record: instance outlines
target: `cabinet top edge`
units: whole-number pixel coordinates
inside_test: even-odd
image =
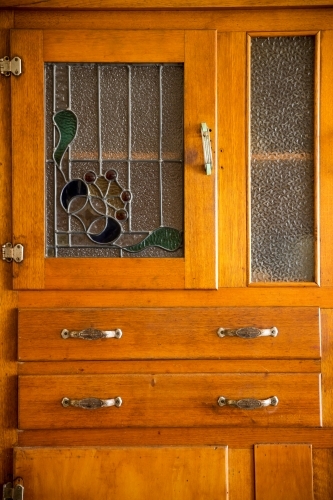
[[[46,0],[37,2],[33,0],[2,0],[1,10],[7,9],[18,10],[26,9],[39,11],[46,10],[53,10],[62,9],[66,11],[87,10],[143,10],[205,10],[248,9],[305,8],[315,8],[332,7],[332,0],[225,0],[102,0],[66,0]]]

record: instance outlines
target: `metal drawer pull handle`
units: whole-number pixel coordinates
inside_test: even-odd
[[[248,327],[244,328],[234,329],[229,329],[219,328],[217,331],[217,335],[221,338],[226,336],[233,337],[238,337],[246,339],[250,339],[260,337],[266,337],[270,336],[275,337],[278,335],[278,330],[275,326],[269,329],[260,329],[253,327]]]
[[[119,407],[122,405],[122,401],[121,397],[117,397],[112,399],[103,399],[95,398],[91,397],[79,400],[73,399],[67,398],[69,397],[64,397],[61,402],[62,406],[66,408],[71,406],[84,409],[95,409],[114,406]]]
[[[96,340],[104,338],[115,338],[120,339],[122,336],[122,329],[117,329],[113,331],[105,331],[90,328],[80,331],[70,331],[66,329],[62,329],[61,336],[63,339],[74,338],[78,338],[86,340]]]
[[[269,406],[277,406],[279,401],[277,397],[273,396],[265,400],[259,400],[250,398],[237,400],[226,399],[226,397],[220,396],[217,401],[219,406],[223,407],[224,406],[234,406],[241,409],[256,409]]]

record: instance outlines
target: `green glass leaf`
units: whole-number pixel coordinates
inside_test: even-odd
[[[59,133],[59,141],[57,146],[54,152],[53,157],[57,165],[60,167],[62,159],[69,145],[75,137],[77,129],[77,117],[73,111],[69,110],[61,110],[54,115],[53,120],[58,129]]]
[[[145,248],[153,246],[162,248],[168,251],[175,251],[181,246],[183,241],[182,232],[176,229],[168,227],[160,227],[151,233],[142,241],[139,243],[122,249],[133,253],[139,252],[145,249]]]

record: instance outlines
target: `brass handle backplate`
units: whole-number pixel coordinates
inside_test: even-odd
[[[113,338],[120,339],[122,336],[122,330],[118,329],[111,331],[105,331],[92,328],[88,328],[80,331],[70,331],[64,328],[61,332],[61,337],[64,339],[73,338],[87,340],[96,340],[104,338]]]
[[[102,399],[91,397],[86,398],[78,400],[76,399],[71,399],[67,397],[64,397],[61,402],[61,403],[64,408],[73,407],[85,409],[96,409],[114,406],[119,408],[122,404],[122,398],[118,397],[111,399]]]
[[[259,337],[265,337],[269,336],[276,337],[278,334],[278,328],[274,327],[267,329],[261,329],[253,327],[244,327],[246,328],[232,329],[219,328],[217,331],[217,335],[221,338],[228,336],[231,337],[237,337],[247,339],[251,339]]]
[[[277,397],[273,396],[267,399],[263,400],[248,398],[237,400],[228,399],[223,396],[220,396],[217,402],[220,407],[227,406],[233,406],[242,409],[256,409],[269,406],[277,406],[279,401]]]

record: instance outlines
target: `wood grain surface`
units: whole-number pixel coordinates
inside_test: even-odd
[[[110,447],[92,448],[16,448],[14,460],[14,476],[24,477],[24,499],[35,500],[37,490],[38,495],[49,500],[62,500],[66,498],[79,498],[83,500],[91,499],[97,494],[103,498],[117,498],[117,500],[144,500],[156,498],[163,500],[193,500],[193,498],[227,500],[228,466],[228,452],[226,447],[197,447]]]
[[[170,308],[142,309],[138,308],[116,309],[83,309],[20,309],[19,314],[19,348],[18,355],[20,360],[66,360],[149,359],[252,359],[256,358],[281,359],[319,359],[321,355],[320,340],[319,312],[317,308]],[[105,331],[121,329],[124,335],[119,339],[113,338],[90,341],[70,338],[65,340],[61,336],[62,330],[81,331],[89,328]],[[227,329],[236,329],[250,327],[263,329],[278,328],[277,337],[260,337],[253,339],[244,339],[236,337],[218,337],[217,332],[221,327]]]
[[[312,306],[326,308],[332,308],[333,288],[302,288],[294,289],[285,287],[281,289],[270,287],[264,288],[239,287],[235,288],[222,288],[218,290],[197,291],[163,290],[158,292],[150,290],[97,291],[83,290],[78,293],[71,290],[63,290],[60,294],[55,291],[35,292],[29,292],[25,291],[19,292],[19,308],[42,308],[59,307],[63,308],[74,307],[110,307],[110,305],[120,307],[200,307],[204,306],[215,307],[293,307]]]
[[[322,394],[323,416],[323,425],[329,427],[333,427],[333,353],[333,339],[332,335],[333,325],[333,309],[321,309],[322,333],[322,353],[323,357],[322,362]]]
[[[124,361],[49,361],[35,362],[31,361],[18,363],[18,373],[21,375],[55,375],[96,374],[144,373],[148,374],[169,373],[253,373],[321,373],[321,364],[320,360],[287,360],[257,359],[235,360],[226,359],[216,360],[176,360],[156,360]]]
[[[44,41],[43,45],[44,61],[71,62],[93,62],[132,63],[149,62],[154,63],[173,62],[184,62],[184,31],[168,30],[162,30],[158,31],[152,30],[148,32],[143,30],[132,31],[126,30],[117,31],[107,30],[82,30],[78,31],[68,30],[46,30],[44,34]]]
[[[160,0],[102,0],[70,0],[48,0],[36,3],[34,0],[2,0],[2,8],[12,8],[53,9],[57,8],[72,9],[86,9],[90,10],[97,9],[145,9],[185,9],[200,8],[204,9],[227,8],[247,8],[262,7],[264,3],[259,0]],[[265,0],[264,6],[269,8],[284,7],[314,7],[331,6],[330,0]]]
[[[137,10],[129,12],[125,11],[90,11],[88,16],[85,11],[65,10],[48,10],[44,9],[28,10],[17,10],[13,11],[15,27],[22,29],[111,29],[152,29],[174,29],[178,30],[191,29],[216,29],[222,32],[271,32],[274,26],[274,31],[285,31],[326,30],[333,29],[333,8],[303,8],[300,16],[300,10],[291,8],[285,9],[278,8],[274,9],[242,9],[196,10],[185,11],[179,10],[161,11],[152,10],[144,11]]]
[[[217,127],[217,73],[216,69],[217,49],[217,36],[216,31],[210,30],[186,31],[185,40],[185,68],[184,72],[185,100],[185,115],[184,119],[185,147],[184,207],[185,213],[185,288],[192,289],[213,289],[218,287],[217,254],[217,180],[216,155]],[[207,176],[205,171],[201,133],[201,123],[206,123],[211,131],[210,135],[213,158],[212,174]]]
[[[245,33],[218,33],[218,65],[219,129],[218,164],[219,178],[218,188],[219,198],[219,287],[239,287],[246,286],[247,268],[247,203],[246,142],[246,37]]]
[[[320,137],[321,157],[321,200],[320,204],[321,210],[321,282],[322,286],[332,286],[333,282],[333,265],[331,255],[333,244],[333,233],[332,220],[333,200],[332,196],[333,168],[331,160],[333,152],[333,147],[331,138],[333,133],[333,110],[329,92],[331,82],[333,75],[333,63],[331,54],[333,39],[333,31],[325,31],[321,33],[321,91],[320,95],[321,103],[321,116],[320,125],[321,133]]]
[[[17,399],[13,396],[17,389],[16,379],[17,367],[16,359],[17,341],[16,333],[17,329],[17,319],[15,309],[17,305],[17,293],[12,291],[13,273],[14,264],[1,262],[0,285],[1,306],[0,321],[0,484],[8,480],[12,469],[12,449],[17,440]],[[1,171],[0,194],[0,236],[1,244],[12,241],[12,221],[11,204],[12,200],[11,191],[12,183],[11,148],[11,122],[10,79],[0,77],[0,167]],[[9,29],[13,27],[13,16],[11,12],[0,14],[0,53],[4,55],[10,53]]]
[[[23,375],[19,377],[19,429],[103,428],[116,427],[178,427],[219,426],[224,427],[232,425],[247,426],[251,425],[266,426],[301,426],[316,427],[321,426],[321,409],[319,381],[318,374],[307,373],[291,374],[224,374],[143,374],[99,375]],[[64,397],[72,399],[94,398],[107,399],[121,397],[124,404],[119,408],[115,407],[103,408],[91,411],[73,407],[63,408],[61,402]],[[251,410],[244,410],[232,407],[219,407],[217,401],[220,396],[230,399],[237,400],[247,398],[266,399],[276,395],[279,400],[279,405]]]
[[[313,428],[305,427],[301,428],[289,427],[239,427],[231,426],[222,428],[218,426],[213,427],[179,428],[123,428],[103,429],[103,433],[97,429],[91,429],[83,434],[82,429],[38,430],[26,430],[18,432],[18,445],[23,446],[79,446],[83,445],[94,446],[111,445],[115,446],[148,445],[227,445],[233,449],[253,449],[254,445],[261,443],[312,443],[313,447],[319,450],[333,449],[333,430],[329,428]]]
[[[333,449],[317,449],[313,448],[312,452],[313,460],[313,482],[314,500],[330,500],[333,496],[333,483],[331,479],[333,474]]]
[[[305,444],[268,444],[255,446],[255,478],[256,500],[313,500],[313,493],[312,450],[311,445]]]
[[[254,458],[253,449],[228,449],[229,490],[230,500],[254,500]]]
[[[19,54],[24,61],[21,75],[17,78],[11,78],[12,106],[12,127],[13,133],[12,140],[15,145],[12,151],[13,175],[13,236],[15,243],[20,243],[24,245],[25,259],[19,266],[14,266],[14,289],[35,289],[44,288],[44,182],[42,173],[44,169],[44,69],[42,53],[42,45],[43,33],[38,30],[12,30],[11,35],[11,50],[13,54]],[[24,177],[22,173],[22,165],[24,165]]]

